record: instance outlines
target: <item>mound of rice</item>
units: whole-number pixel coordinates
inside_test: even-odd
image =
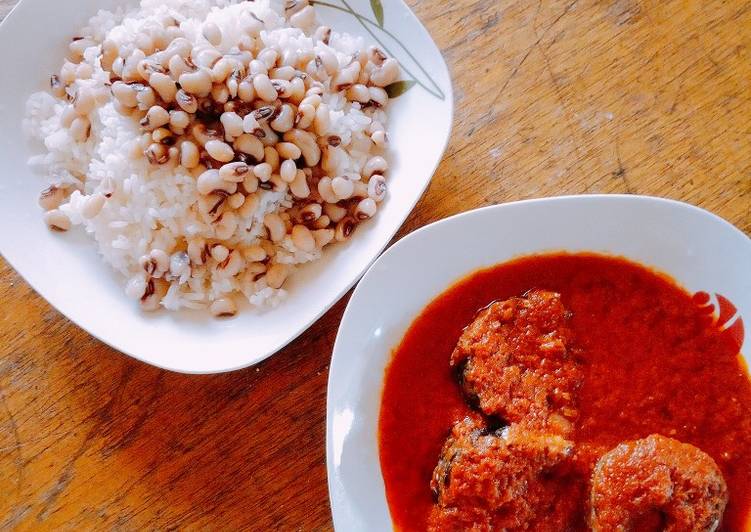
[[[125,277],[126,293],[147,309],[210,308],[215,315],[234,315],[238,296],[246,298],[253,306],[277,305],[286,293],[282,285],[296,266],[318,259],[326,245],[348,238],[357,224],[372,216],[385,193],[386,90],[399,73],[394,61],[358,38],[318,26],[313,8],[304,0],[281,6],[262,0],[235,3],[227,0],[144,0],[132,11],[100,11],[70,44],[70,54],[59,74],[52,77],[52,93],[32,94],[27,105],[26,132],[43,143],[46,152],[31,159],[30,164],[48,178],[50,187],[39,198],[49,227],[62,231],[79,225],[96,240],[102,259]],[[173,94],[181,88],[180,72],[170,70],[174,63],[189,72],[207,72],[212,76],[211,94]],[[246,174],[205,195],[198,191],[199,178],[209,182],[226,163]],[[211,128],[220,149],[233,148],[232,160],[217,160],[194,126]],[[261,157],[238,150],[240,136],[258,138],[264,146]],[[170,121],[153,128],[153,106],[169,112]],[[297,130],[314,139],[317,147],[294,146]],[[222,76],[217,58],[228,58],[234,70]],[[294,114],[294,126],[278,125],[288,110]],[[272,97],[261,98],[270,80],[275,89]],[[154,71],[170,87],[163,92]],[[116,84],[128,97],[114,97]],[[189,54],[176,51],[188,41]],[[190,112],[191,98],[199,111]],[[139,99],[129,101],[130,89]]]

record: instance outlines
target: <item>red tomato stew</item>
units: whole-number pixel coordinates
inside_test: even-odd
[[[379,450],[388,503],[395,527],[400,530],[459,529],[431,525],[431,513],[437,507],[436,480],[446,455],[467,434],[486,439],[488,431],[471,433],[473,424],[478,422],[478,402],[467,397],[467,373],[460,381],[454,359],[465,328],[497,301],[516,300],[533,290],[556,294],[566,311],[567,340],[581,380],[576,391],[576,411],[564,433],[575,458],[564,483],[555,485],[556,501],[548,505],[532,529],[587,530],[591,525],[593,469],[607,479],[605,466],[621,467],[637,444],[629,443],[656,434],[665,436],[656,448],[684,445],[702,455],[724,481],[726,506],[719,531],[746,530],[751,504],[751,382],[739,352],[743,334],[743,322],[722,314],[734,309],[729,301],[718,295],[719,321],[707,294],[690,295],[668,277],[626,260],[592,254],[558,254],[523,257],[470,275],[433,300],[414,321],[395,352],[386,372],[379,422]],[[660,530],[660,519],[642,516],[646,521],[632,523],[632,527]],[[505,403],[480,395],[480,403],[503,409]],[[599,461],[607,452],[610,461],[601,467]],[[487,382],[476,379],[475,385],[482,386]]]

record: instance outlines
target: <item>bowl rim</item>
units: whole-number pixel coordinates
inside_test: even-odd
[[[428,30],[404,0],[389,0],[401,5],[411,19],[410,26],[416,24],[414,29],[423,33],[432,54],[436,54],[446,75],[445,97],[444,101],[448,112],[448,125],[437,157],[431,168],[425,168],[428,176],[411,199],[405,203],[405,215],[400,224],[383,233],[383,242],[352,276],[351,280],[329,296],[324,304],[306,320],[286,334],[281,335],[266,348],[244,362],[226,367],[212,367],[202,366],[193,368],[166,363],[162,361],[150,359],[139,352],[117,342],[109,341],[100,334],[96,334],[80,322],[85,321],[84,315],[73,317],[48,300],[40,288],[40,282],[32,281],[3,250],[2,241],[0,239],[0,255],[16,273],[20,277],[49,305],[78,327],[115,351],[151,366],[177,373],[195,375],[204,375],[226,373],[254,366],[276,354],[299,337],[340,301],[345,294],[351,289],[391,243],[394,237],[407,220],[417,204],[423,197],[445,155],[453,128],[455,106],[451,73],[440,49]],[[0,32],[8,29],[26,10],[33,10],[33,0],[20,0],[0,23]],[[138,0],[119,0],[119,3],[138,3]],[[109,271],[110,267],[102,262]]]
[[[358,302],[358,296],[381,262],[387,260],[390,255],[409,245],[424,233],[434,230],[437,226],[456,223],[463,219],[488,211],[501,210],[511,207],[580,201],[596,203],[601,202],[624,202],[632,204],[647,203],[686,210],[710,219],[714,223],[719,223],[723,228],[745,240],[751,246],[751,237],[723,218],[703,208],[678,200],[647,195],[621,194],[575,194],[519,200],[482,207],[462,212],[421,227],[410,233],[388,248],[371,266],[361,279],[348,302],[342,317],[332,351],[327,388],[326,421],[326,461],[328,490],[334,528],[341,527],[345,530],[347,523],[342,522],[342,506],[346,502],[338,500],[333,478],[337,476],[334,461],[333,422],[335,406],[332,399],[338,385],[334,380],[335,369],[347,355],[342,351],[343,331],[351,317]],[[476,269],[471,269],[458,277],[454,282],[486,266],[478,265]],[[382,394],[383,376],[378,393]],[[438,297],[442,292],[438,291],[433,297]],[[531,255],[536,252],[530,252],[523,255]],[[443,289],[449,289],[451,283]]]

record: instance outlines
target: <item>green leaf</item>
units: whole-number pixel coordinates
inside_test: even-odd
[[[380,27],[383,28],[384,20],[384,14],[382,5],[381,0],[370,0],[371,7],[377,22]]]
[[[416,80],[401,80],[393,83],[385,87],[386,92],[390,98],[394,98],[398,97],[406,92],[410,89],[416,84]]]

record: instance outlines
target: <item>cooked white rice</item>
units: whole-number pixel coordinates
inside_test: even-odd
[[[336,91],[328,74],[321,75],[322,103],[329,105],[328,122],[324,137],[340,138],[339,146],[323,146],[325,162],[307,175],[310,197],[296,197],[289,191],[259,190],[251,194],[257,196],[258,208],[238,218],[238,225],[229,238],[217,238],[216,219],[200,208],[196,180],[202,168],[188,170],[173,158],[166,164],[151,164],[138,148],[143,132],[138,120],[144,114],[122,115],[110,93],[111,73],[101,68],[102,41],[116,44],[123,56],[139,47],[140,36],[158,31],[174,20],[185,38],[197,47],[211,47],[203,33],[206,23],[214,23],[222,32],[221,44],[215,47],[222,53],[237,51],[235,47],[259,18],[264,26],[256,36],[259,47],[277,49],[282,55],[317,56],[324,50],[334,52],[341,69],[368,52],[362,38],[332,32],[327,44],[313,37],[318,24],[300,21],[301,28],[291,27],[285,18],[284,6],[262,0],[235,3],[227,0],[142,0],[139,9],[98,12],[80,34],[93,42],[83,53],[83,77],[68,84],[62,99],[45,92],[36,93],[28,99],[26,128],[29,134],[43,143],[46,152],[31,159],[30,164],[47,178],[50,185],[72,191],[54,212],[67,218],[72,226],[80,226],[96,240],[102,259],[122,275],[129,295],[135,299],[146,298],[145,287],[155,273],[144,272],[144,259],[154,250],[162,250],[173,258],[173,267],[161,275],[164,296],[160,304],[168,310],[207,308],[219,300],[216,313],[241,293],[253,306],[275,305],[285,296],[285,288],[272,288],[259,270],[276,264],[294,266],[319,259],[324,243],[307,252],[297,248],[291,233],[301,206],[315,201],[332,213],[342,213],[325,202],[318,190],[320,175],[344,177],[356,183],[359,191],[367,190],[369,171],[362,172],[370,158],[384,154],[384,145],[373,140],[375,132],[383,137],[386,114],[380,105],[364,105],[352,100],[346,87]],[[98,104],[89,115],[91,132],[84,142],[76,142],[70,128],[63,126],[70,99],[83,88],[96,95]],[[218,244],[235,251],[242,262],[239,271],[227,273],[209,251]],[[192,261],[187,269],[179,260],[190,242],[200,242],[209,253],[203,265]],[[263,219],[269,213],[281,214],[288,234],[272,243]],[[260,244],[273,256],[253,266],[245,251]],[[86,206],[97,193],[107,195],[103,208],[91,218],[86,218]],[[338,203],[352,214],[359,200],[346,199]],[[335,219],[327,230],[335,232]],[[364,74],[359,81],[369,84]]]

